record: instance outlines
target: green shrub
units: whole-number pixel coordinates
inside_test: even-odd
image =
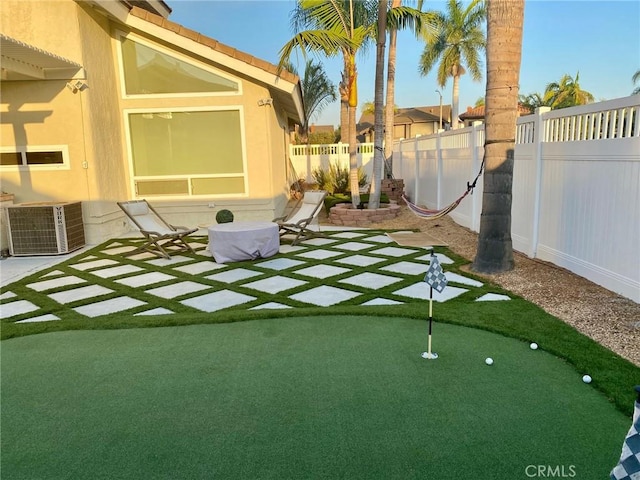
[[[319,188],[326,191],[330,194],[341,194],[350,193],[350,180],[349,178],[350,170],[348,166],[343,166],[338,162],[334,162],[334,164],[330,165],[328,171],[319,167],[312,171],[312,175]],[[360,187],[364,186],[367,182],[367,176],[361,166],[358,170],[358,182]]]
[[[218,211],[216,215],[216,222],[219,224],[224,223],[228,223],[233,222],[234,218],[234,217],[233,213],[229,210],[225,209]]]

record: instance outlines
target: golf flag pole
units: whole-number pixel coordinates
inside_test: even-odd
[[[430,265],[425,275],[424,281],[428,284],[430,289],[429,298],[429,318],[428,341],[428,347],[427,352],[423,352],[421,356],[426,359],[437,359],[438,357],[437,353],[432,352],[432,332],[433,310],[433,289],[435,288],[437,292],[442,292],[446,286],[447,282],[446,277],[437,257],[432,249],[431,254]]]

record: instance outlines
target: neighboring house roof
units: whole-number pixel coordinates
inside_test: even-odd
[[[277,66],[217,41],[198,32],[187,28],[158,15],[138,7],[134,6],[130,11],[125,23],[131,28],[135,28],[156,36],[178,47],[205,58],[251,79],[255,82],[266,87],[274,100],[283,107],[288,117],[296,123],[303,123],[304,115],[301,86],[299,77],[285,70],[278,71]]]
[[[459,119],[463,121],[468,120],[484,120],[485,116],[485,105],[474,107],[467,107],[467,111],[459,115]],[[518,115],[520,116],[530,114],[530,110],[526,107],[518,103]]]
[[[440,105],[434,106],[411,107],[401,108],[397,108],[394,117],[394,125],[403,125],[415,123],[438,123],[440,118]],[[363,113],[360,118],[357,124],[357,134],[365,133],[374,127],[374,113]],[[442,116],[444,123],[449,121],[451,109],[450,105],[442,105]]]

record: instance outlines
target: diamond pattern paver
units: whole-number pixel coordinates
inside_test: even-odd
[[[255,264],[260,267],[279,271],[284,270],[305,264],[307,262],[285,258],[277,258],[275,259],[266,261]]]
[[[386,260],[386,259],[378,257],[366,255],[354,255],[351,256],[335,260],[337,264],[339,263],[356,266],[370,266],[375,264]]]
[[[173,314],[174,312],[168,309],[161,307],[157,307],[159,308],[155,308],[134,314],[134,316],[141,316],[160,315]]]
[[[313,250],[306,252],[297,253],[296,256],[305,258],[321,260],[331,258],[345,254],[342,252],[330,251],[332,250],[316,249],[318,250]]]
[[[67,276],[65,277],[59,278],[36,282],[27,285],[27,287],[39,292],[65,286],[73,285],[87,282],[81,278],[74,276]]]
[[[164,286],[146,290],[146,293],[152,294],[152,295],[167,299],[172,299],[184,295],[212,288],[211,286],[191,281],[184,281]]]
[[[334,246],[336,247],[334,248],[338,248],[342,250],[353,251],[358,251],[370,248],[372,247],[372,245],[367,243],[359,242],[351,241],[353,242],[346,242],[342,244]]]
[[[338,240],[336,240],[332,238],[321,238],[315,237],[317,238],[313,238],[306,240],[304,240],[300,243],[304,245],[321,246],[328,245],[336,242]]]
[[[226,283],[231,283],[250,278],[257,276],[263,275],[263,273],[252,270],[241,268],[236,268],[234,269],[207,276],[205,278]]]
[[[381,255],[393,257],[400,257],[408,255],[414,253],[418,253],[418,251],[410,249],[397,247],[386,247],[374,251],[368,252],[377,255]]]
[[[500,294],[490,293],[488,293],[484,295],[475,300],[478,301],[501,301],[510,300],[510,297],[506,295]]]
[[[90,285],[88,286],[82,287],[49,294],[48,296],[57,302],[63,304],[71,303],[76,301],[83,300],[111,293],[114,291],[110,289],[99,285]]]
[[[362,237],[366,235],[366,233],[355,232],[351,231],[346,231],[348,232],[343,232],[337,233],[332,235],[332,237],[337,238],[349,239],[358,238]]]
[[[109,278],[142,271],[143,269],[134,265],[121,265],[112,267],[93,271],[90,273],[102,278]]]
[[[153,260],[149,260],[147,263],[158,266],[173,266],[183,262],[192,261],[191,257],[187,257],[179,255],[173,255],[169,259],[163,258],[154,258]]]
[[[319,278],[323,279],[342,274],[350,271],[350,269],[341,267],[337,267],[332,265],[313,265],[315,266],[308,267],[298,270],[293,273],[297,274],[302,275],[314,278]]]
[[[4,300],[13,298],[17,296],[18,295],[13,292],[9,291],[7,291],[0,294],[0,300]]]
[[[108,259],[100,259],[71,265],[71,267],[77,270],[84,271],[94,268],[103,267],[110,265],[118,264],[118,262],[114,260]]]
[[[383,235],[376,235],[367,237],[366,240],[378,243],[382,243],[385,244],[394,242],[394,240],[393,240],[385,234]]]
[[[74,308],[76,312],[89,317],[96,317],[113,313],[119,312],[147,304],[144,301],[124,296],[98,302]]]
[[[241,286],[264,292],[274,294],[287,290],[298,287],[309,282],[307,282],[286,277],[275,275],[275,276],[244,284]]]
[[[380,270],[409,275],[415,275],[424,274],[428,270],[429,266],[428,264],[412,262],[404,261],[397,263],[380,268]]]
[[[447,256],[443,254],[439,253],[436,253],[436,256],[441,264],[445,265],[446,264],[452,264],[455,262]],[[425,261],[430,262],[431,256],[430,252],[429,254],[424,255],[419,257],[416,257],[416,260],[421,260]]]
[[[360,293],[325,285],[292,295],[289,298],[302,302],[322,306],[327,306],[334,305],[339,303],[356,297],[360,295]]]
[[[453,282],[476,287],[480,287],[483,286],[483,283],[479,281],[451,272],[444,272],[448,282]]]
[[[264,304],[263,304],[250,308],[250,310],[269,309],[288,309],[293,308],[290,306],[275,302],[269,302]]]
[[[385,305],[393,305],[402,304],[402,302],[399,302],[394,300],[383,298],[376,298],[371,300],[370,300],[361,304],[363,306]]]
[[[201,296],[195,297],[181,301],[182,304],[192,307],[205,312],[212,312],[246,303],[255,300],[255,297],[231,291],[232,290],[222,290],[210,293]]]
[[[203,261],[194,264],[179,266],[174,268],[174,270],[186,273],[193,275],[197,275],[205,272],[227,268],[228,266],[209,261]]]
[[[60,320],[60,318],[55,315],[51,314],[44,314],[46,315],[42,315],[19,321],[14,322],[17,323],[34,323],[52,321]]]
[[[15,316],[32,312],[37,310],[40,308],[27,300],[16,300],[16,301],[0,304],[0,318],[10,318]]]
[[[162,282],[169,280],[175,279],[177,277],[160,272],[149,272],[147,273],[122,279],[116,280],[116,282],[131,287],[140,287]]]
[[[339,283],[343,283],[358,286],[365,288],[376,289],[396,283],[402,280],[401,278],[378,274],[376,273],[366,272],[340,280]]]

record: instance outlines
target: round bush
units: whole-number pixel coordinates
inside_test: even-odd
[[[233,222],[234,218],[234,216],[232,212],[226,209],[224,209],[217,212],[216,216],[216,220],[218,224],[222,223],[226,223]]]

